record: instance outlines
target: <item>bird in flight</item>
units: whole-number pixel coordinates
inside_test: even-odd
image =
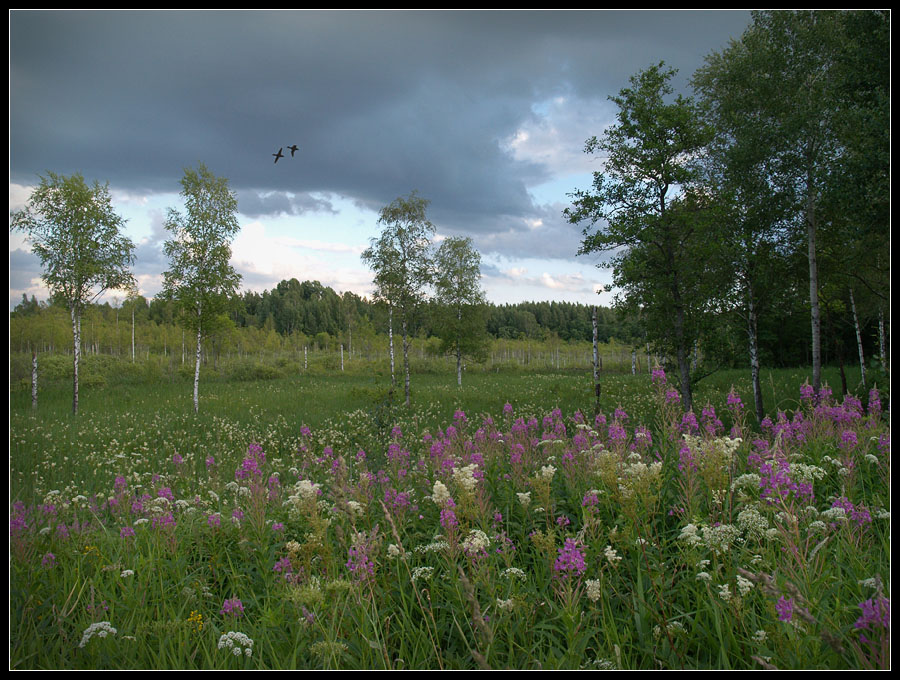
[[[295,153],[299,148],[295,143],[294,145],[287,147],[291,152],[291,157],[293,157]]]
[[[275,156],[275,160],[274,163],[277,163],[279,159],[283,157],[282,151],[283,147],[279,149],[277,153],[271,155]]]

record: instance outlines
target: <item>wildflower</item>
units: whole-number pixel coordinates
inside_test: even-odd
[[[202,631],[203,625],[203,617],[201,613],[196,611],[197,610],[192,610],[190,615],[187,620],[188,624],[193,624],[193,629],[197,632]]]
[[[590,579],[585,582],[587,598],[596,603],[602,595],[601,586],[601,581],[594,579]]]
[[[555,467],[551,465],[547,465],[541,467],[540,474],[540,478],[545,481],[551,481],[556,471]]]
[[[218,649],[228,649],[235,656],[243,655],[247,657],[252,656],[253,640],[244,634],[239,632],[230,631],[220,636],[218,643]]]
[[[519,568],[514,567],[510,567],[501,572],[501,576],[502,576],[508,579],[514,579],[520,582],[524,583],[527,579],[525,572]]]
[[[566,539],[564,546],[558,549],[558,555],[553,566],[557,576],[564,579],[574,575],[580,577],[586,570],[584,554],[577,543],[574,539]]]
[[[44,555],[41,563],[43,567],[48,569],[53,568],[56,564],[56,559],[54,553],[49,552]]]
[[[764,644],[767,639],[767,635],[766,631],[760,629],[755,632],[752,636],[752,638],[756,643],[760,644]]]
[[[105,638],[109,635],[117,635],[117,630],[111,626],[110,622],[106,621],[102,621],[90,625],[83,633],[82,639],[79,644],[79,648],[84,648],[92,637],[96,636],[101,638]]]
[[[780,621],[787,622],[792,619],[794,603],[792,598],[785,598],[781,596],[775,606],[778,617]]]
[[[417,567],[412,571],[411,580],[413,582],[420,580],[429,580],[432,576],[434,571],[434,567],[428,567],[424,566],[422,567]]]
[[[512,611],[515,607],[515,599],[508,599],[504,600],[500,598],[497,598],[496,601],[497,608],[501,611]]]
[[[859,604],[863,614],[855,622],[854,627],[861,630],[873,630],[879,627],[887,630],[890,626],[890,600],[882,597],[877,599],[869,599]]]
[[[437,505],[441,506],[451,499],[449,491],[445,485],[439,480],[435,480],[432,491],[432,499]]]
[[[608,544],[604,550],[604,554],[608,561],[610,565],[615,566],[622,560],[622,557],[618,554],[616,550],[609,545]]]
[[[135,534],[133,527],[129,526],[125,526],[120,529],[120,536],[124,541],[124,539],[133,538]]]
[[[462,545],[463,549],[469,557],[474,557],[486,554],[487,549],[490,545],[490,540],[486,534],[480,530],[476,529],[471,531],[467,537],[463,540]]]
[[[736,580],[739,592],[741,597],[745,597],[749,593],[753,586],[753,582],[749,580],[740,575],[737,575]]]
[[[220,614],[226,616],[230,615],[239,618],[243,616],[244,608],[240,599],[236,598],[231,598],[224,601],[222,609],[220,610]]]
[[[531,501],[531,492],[527,492],[523,493],[516,493],[517,497],[520,504],[523,508],[527,508]]]
[[[122,578],[128,578],[134,575],[135,571],[128,569],[121,571],[120,576]]]

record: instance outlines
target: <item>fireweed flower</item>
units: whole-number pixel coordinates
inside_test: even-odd
[[[224,616],[232,616],[235,618],[241,618],[244,612],[244,608],[240,599],[236,598],[231,598],[224,601],[223,606],[220,611],[220,614]]]
[[[876,599],[869,599],[859,604],[863,613],[854,624],[855,629],[877,632],[878,627],[888,631],[890,627],[890,600],[886,598],[881,597]],[[866,639],[861,635],[861,640],[866,641]]]
[[[56,559],[54,553],[49,552],[44,555],[41,563],[43,568],[49,569],[54,567],[56,564]]]
[[[775,606],[778,617],[780,621],[787,622],[791,621],[793,615],[794,603],[792,598],[786,598],[780,597]]]
[[[584,554],[575,539],[566,539],[564,546],[558,549],[558,556],[555,561],[553,569],[557,577],[564,580],[570,577],[579,577],[584,574],[586,570]]]
[[[120,529],[120,537],[124,540],[129,538],[133,538],[135,535],[134,529],[130,526],[125,526]]]

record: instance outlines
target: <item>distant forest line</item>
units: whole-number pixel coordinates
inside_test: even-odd
[[[290,279],[263,293],[248,291],[232,296],[227,313],[212,336],[208,353],[247,355],[287,350],[346,351],[357,355],[381,351],[387,342],[388,308],[351,292],[339,293],[319,282]],[[138,296],[89,306],[82,319],[83,347],[84,352],[127,356],[132,353],[132,339],[137,356],[179,353],[193,348],[193,340],[178,327],[172,303]],[[486,305],[485,328],[492,340],[521,340],[550,345],[591,343],[593,306],[579,303],[544,301]],[[40,352],[71,353],[71,321],[64,305],[52,299],[45,303],[25,296],[10,314],[10,352]],[[809,364],[808,312],[800,295],[793,307],[771,316],[771,322],[760,330],[762,364],[772,367],[800,366]],[[599,344],[613,343],[634,348],[642,357],[648,351],[639,318],[597,304],[597,336]],[[742,367],[746,360],[746,340],[740,317],[725,311],[721,316],[722,331],[715,345],[697,349],[723,367]],[[825,344],[828,363],[852,363],[855,344],[854,329],[842,317],[824,327],[831,341]],[[421,342],[435,337],[435,303],[424,304],[414,321],[411,334]],[[870,323],[864,338],[870,356],[877,355],[877,337]]]

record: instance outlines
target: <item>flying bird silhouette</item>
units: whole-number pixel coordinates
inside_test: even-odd
[[[287,147],[291,152],[291,157],[293,157],[295,152],[300,148],[295,144],[294,145]]]
[[[274,163],[277,163],[278,160],[283,157],[282,151],[283,147],[279,149],[277,153],[271,155],[275,156],[275,160]]]

